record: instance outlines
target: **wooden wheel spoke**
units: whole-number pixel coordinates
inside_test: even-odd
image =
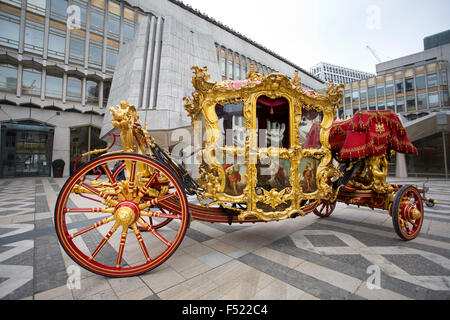
[[[64,208],[64,213],[114,213],[114,208],[108,207],[96,207],[92,208]]]
[[[112,186],[116,192],[118,196],[119,200],[123,201],[125,198],[125,197],[122,192],[121,193],[120,187],[117,181],[111,172],[107,164],[102,164],[102,166],[101,166],[105,172]]]
[[[98,253],[119,227],[119,224],[116,222],[112,228],[110,230],[105,236],[97,247],[94,251],[89,258],[89,260],[93,260]]]
[[[145,211],[141,211],[141,216],[145,216],[150,217],[150,221],[151,219],[151,217],[160,218],[178,219],[178,220],[182,219],[181,215],[177,215],[163,212],[161,212]]]
[[[99,221],[92,225],[81,230],[70,235],[69,236],[70,239],[72,239],[78,236],[105,224],[110,222],[114,220],[114,216],[109,216]]]
[[[133,223],[132,226],[131,226],[134,232],[140,246],[143,253],[145,257],[147,262],[151,262],[152,260],[150,257],[144,242],[141,234],[138,228],[137,227],[136,223]]]
[[[140,209],[144,209],[152,206],[157,204],[162,201],[167,200],[177,195],[177,192],[174,193],[168,194],[167,194],[161,197],[155,198],[151,200],[140,204],[139,207]]]
[[[125,245],[127,236],[127,232],[128,228],[124,227],[121,228],[123,228],[122,232],[121,237],[119,248],[116,265],[116,268],[120,268],[120,266],[122,259]]]
[[[145,227],[146,229],[154,235],[161,241],[166,245],[169,247],[171,246],[171,243],[167,240],[160,234],[150,225],[141,218],[137,219],[138,223]]]

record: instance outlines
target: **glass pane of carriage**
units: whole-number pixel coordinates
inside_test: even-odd
[[[291,164],[289,159],[284,159],[277,157],[271,157],[261,154],[261,148],[273,147],[278,148],[287,148],[291,147],[290,138],[290,113],[288,101],[284,98],[271,99],[265,96],[260,96],[257,101],[256,108],[257,143],[259,154],[256,164],[257,174],[255,193],[263,196],[264,190],[269,191],[273,189],[279,192],[285,189],[290,192],[292,187],[289,180]],[[240,151],[236,153],[232,152],[226,153],[220,148],[216,154],[216,158],[223,168],[226,178],[224,193],[234,196],[241,196],[248,180],[244,154],[245,140],[246,136],[245,121],[243,114],[243,102],[233,104],[217,105],[216,110],[220,132],[219,146],[237,147]],[[299,126],[299,135],[302,148],[309,149],[317,149],[321,148],[320,139],[320,126],[323,119],[323,113],[311,108],[302,108],[302,117]],[[315,179],[316,171],[320,161],[312,158],[304,157],[299,167],[299,183],[304,193],[314,193],[317,189]]]

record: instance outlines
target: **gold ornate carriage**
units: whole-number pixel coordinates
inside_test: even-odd
[[[122,150],[103,154],[75,171],[62,188],[55,207],[55,226],[61,244],[71,258],[89,270],[103,275],[120,277],[140,274],[156,267],[168,259],[181,242],[192,219],[211,222],[238,223],[280,220],[305,215],[312,212],[321,217],[329,217],[338,202],[388,210],[392,216],[395,231],[404,240],[414,239],[419,232],[423,221],[423,201],[435,202],[423,195],[417,187],[392,185],[386,182],[388,160],[391,152],[417,153],[408,139],[405,130],[394,113],[389,111],[359,112],[351,120],[334,122],[335,113],[343,96],[341,84],[335,87],[331,82],[323,95],[302,87],[298,73],[291,79],[280,73],[271,74],[265,77],[255,72],[252,66],[246,80],[211,82],[206,68],[192,67],[194,74],[192,81],[195,91],[192,97],[185,97],[185,108],[191,118],[194,129],[194,145],[202,147],[194,154],[200,177],[194,181],[182,165],[175,162],[168,153],[162,150],[139,122],[135,107],[125,102],[110,110],[113,116],[112,124],[120,133]],[[103,153],[109,149],[95,150],[83,155]],[[188,200],[187,196],[196,196],[198,204]]]

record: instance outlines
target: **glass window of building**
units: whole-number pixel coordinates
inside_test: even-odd
[[[428,86],[429,88],[434,87],[438,85],[438,82],[436,73],[432,73],[427,75],[427,80]]]
[[[62,84],[63,80],[61,76],[59,76],[47,74],[46,77],[45,89],[45,93],[46,97],[50,98],[61,99],[62,95],[62,89],[63,85]]]
[[[111,71],[114,71],[117,61],[118,55],[118,51],[117,49],[108,47],[106,51],[106,68]]]
[[[369,110],[376,110],[376,106],[375,102],[369,102]]]
[[[361,86],[360,89],[360,96],[362,101],[366,100],[367,98],[367,88],[365,86]]]
[[[235,57],[235,67],[234,74],[236,79],[241,79],[240,66],[240,60],[239,55],[236,54]]]
[[[373,87],[369,86],[368,89],[368,98],[370,99],[375,98],[375,87],[371,86]]]
[[[396,79],[395,82],[396,94],[402,94],[404,92],[404,88],[403,79]]]
[[[118,38],[120,34],[120,16],[117,16],[111,13],[109,13],[108,16],[108,35],[115,38]]]
[[[107,81],[106,81],[104,82],[103,83],[103,105],[106,106],[107,106],[110,90],[111,86],[111,82]]]
[[[68,1],[66,0],[51,0],[51,13],[63,18],[66,17],[67,13],[67,6]]]
[[[426,88],[425,79],[425,75],[423,74],[419,75],[416,75],[416,88],[417,90],[421,90]]]
[[[384,83],[378,83],[377,86],[377,97],[384,97],[385,93],[384,92]]]
[[[396,112],[399,113],[405,112],[405,105],[403,97],[399,98],[397,98],[396,108]]]
[[[222,81],[225,77],[226,79],[226,56],[225,49],[222,48],[221,50],[220,57],[220,65],[221,67]]]
[[[17,66],[6,64],[0,64],[0,90],[5,91],[12,92],[16,92],[17,80]]]
[[[427,107],[427,97],[426,93],[419,93],[421,94],[417,94],[417,105],[419,110],[428,108]]]
[[[98,92],[99,86],[97,82],[90,80],[89,79],[86,83],[86,89],[87,103],[98,104]]]
[[[385,90],[386,96],[390,96],[394,94],[394,86],[393,81],[388,81],[390,82],[386,82],[386,86]]]
[[[228,71],[227,78],[230,79],[234,79],[233,74],[233,55],[230,51],[228,55],[227,66],[227,73]]]
[[[449,94],[448,90],[444,90],[446,91],[440,91],[442,104],[446,106],[450,105],[449,104]]]
[[[83,64],[84,60],[84,45],[85,43],[83,39],[76,37],[72,34],[70,40],[70,58],[71,62],[79,63]]]
[[[101,11],[94,8],[92,8],[91,11],[90,15],[91,19],[90,25],[91,27],[91,31],[97,32],[99,33],[103,33],[104,19],[104,12]]]
[[[96,41],[92,39],[90,39],[89,44],[89,54],[88,61],[90,66],[99,68],[101,66],[102,62],[102,43]]]
[[[384,97],[380,98],[378,98],[377,103],[377,109],[380,110],[384,110],[386,109]]]
[[[442,70],[441,71],[441,85],[448,85],[448,82],[447,71],[448,70],[444,69]]]
[[[16,8],[10,7],[8,8],[3,8],[3,10],[8,10],[8,12],[4,11],[0,12],[0,30],[2,30],[0,34],[0,45],[8,47],[17,49],[18,47],[20,31],[20,10]]]
[[[395,111],[395,106],[393,98],[390,98],[386,100],[386,109]]]
[[[123,26],[123,42],[128,42],[126,41],[130,40],[134,38],[134,25],[128,23],[124,21]]]
[[[41,15],[45,15],[46,7],[46,0],[27,0],[27,11],[33,12],[33,13]]]
[[[351,92],[349,90],[345,90],[344,98],[345,102],[346,105],[350,105],[351,103]]]
[[[25,50],[29,52],[41,55],[43,53],[44,35],[44,18],[42,18],[41,24],[31,20],[27,20],[25,28]],[[28,18],[29,13],[26,17]]]
[[[352,93],[352,99],[353,103],[358,103],[359,97],[359,91],[358,91],[354,89],[354,91]]]
[[[429,104],[430,107],[435,107],[439,106],[439,97],[438,92],[433,92],[428,94]]]
[[[100,129],[89,126],[84,127],[70,128],[70,144],[71,148],[70,153],[70,168],[73,168],[74,163],[78,157],[82,154],[95,149],[101,149],[106,147],[106,144],[103,140],[99,139]],[[80,165],[93,159],[101,155],[89,155],[80,159]]]
[[[66,25],[62,23],[54,21],[51,21],[50,24],[49,36],[48,47],[48,56],[59,59],[63,60],[65,56],[66,31]]]
[[[1,1],[12,6],[15,6],[21,8],[22,2],[22,0],[3,0]]]
[[[67,90],[66,99],[71,101],[80,102],[81,102],[82,88],[82,80],[74,77],[68,77],[67,82]]]
[[[412,91],[414,91],[414,78],[408,78],[406,79],[405,80],[405,88],[407,92]]]
[[[408,95],[406,99],[407,105],[407,111],[415,111],[416,109],[416,105],[415,96],[413,95]]]
[[[40,96],[41,92],[41,72],[40,70],[32,69],[23,69],[22,82],[22,93],[28,95],[35,95]]]

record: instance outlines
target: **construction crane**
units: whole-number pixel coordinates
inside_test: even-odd
[[[367,48],[375,58],[379,64],[380,63],[383,61],[378,57],[378,56],[375,51],[376,50],[374,50],[368,45],[366,46]]]

